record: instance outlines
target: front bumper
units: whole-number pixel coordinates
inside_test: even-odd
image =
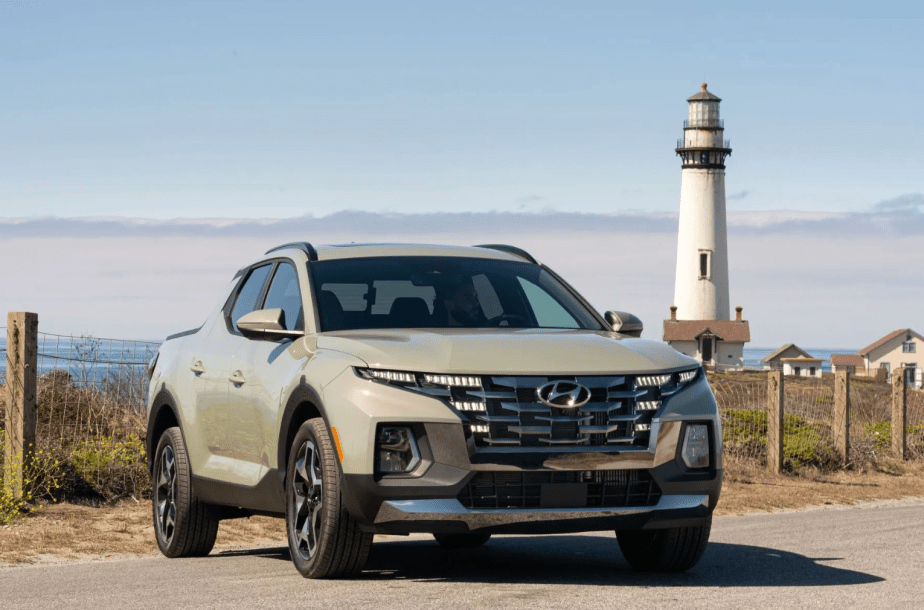
[[[467,509],[456,499],[384,501],[375,519],[375,531],[383,533],[404,534],[416,532],[449,533],[464,533],[474,531],[482,533],[525,534],[569,533],[626,529],[648,529],[703,525],[712,512],[707,495],[664,495],[657,504],[651,507],[579,509],[505,509],[477,510]]]

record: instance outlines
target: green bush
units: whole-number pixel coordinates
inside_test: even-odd
[[[823,425],[809,423],[803,418],[789,414],[784,414],[783,429],[783,445],[784,467],[791,471],[804,466],[814,466],[825,469],[836,467],[838,460],[835,449]],[[766,447],[767,441],[768,417],[766,410],[730,409],[723,411],[723,440],[727,448],[732,451],[739,447],[758,446]]]

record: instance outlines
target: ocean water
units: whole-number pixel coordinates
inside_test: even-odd
[[[822,368],[823,372],[831,372],[830,359],[832,354],[855,354],[857,349],[845,348],[841,349],[821,348],[802,348],[813,357],[822,359]],[[778,347],[770,348],[752,347],[745,347],[743,351],[744,361],[745,367],[762,368],[763,364],[759,361],[780,348]]]

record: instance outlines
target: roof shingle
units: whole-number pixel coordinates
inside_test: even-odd
[[[720,340],[732,342],[750,342],[749,321],[740,322],[725,320],[664,320],[663,341],[693,341],[705,332],[710,331],[717,336]]]

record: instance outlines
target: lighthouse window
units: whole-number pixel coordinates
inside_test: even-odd
[[[711,275],[711,261],[710,252],[706,251],[701,251],[699,254],[699,269],[700,273],[699,275],[700,279],[709,279]]]
[[[701,163],[708,163],[708,153],[706,152],[701,152],[700,159],[701,157]]]

